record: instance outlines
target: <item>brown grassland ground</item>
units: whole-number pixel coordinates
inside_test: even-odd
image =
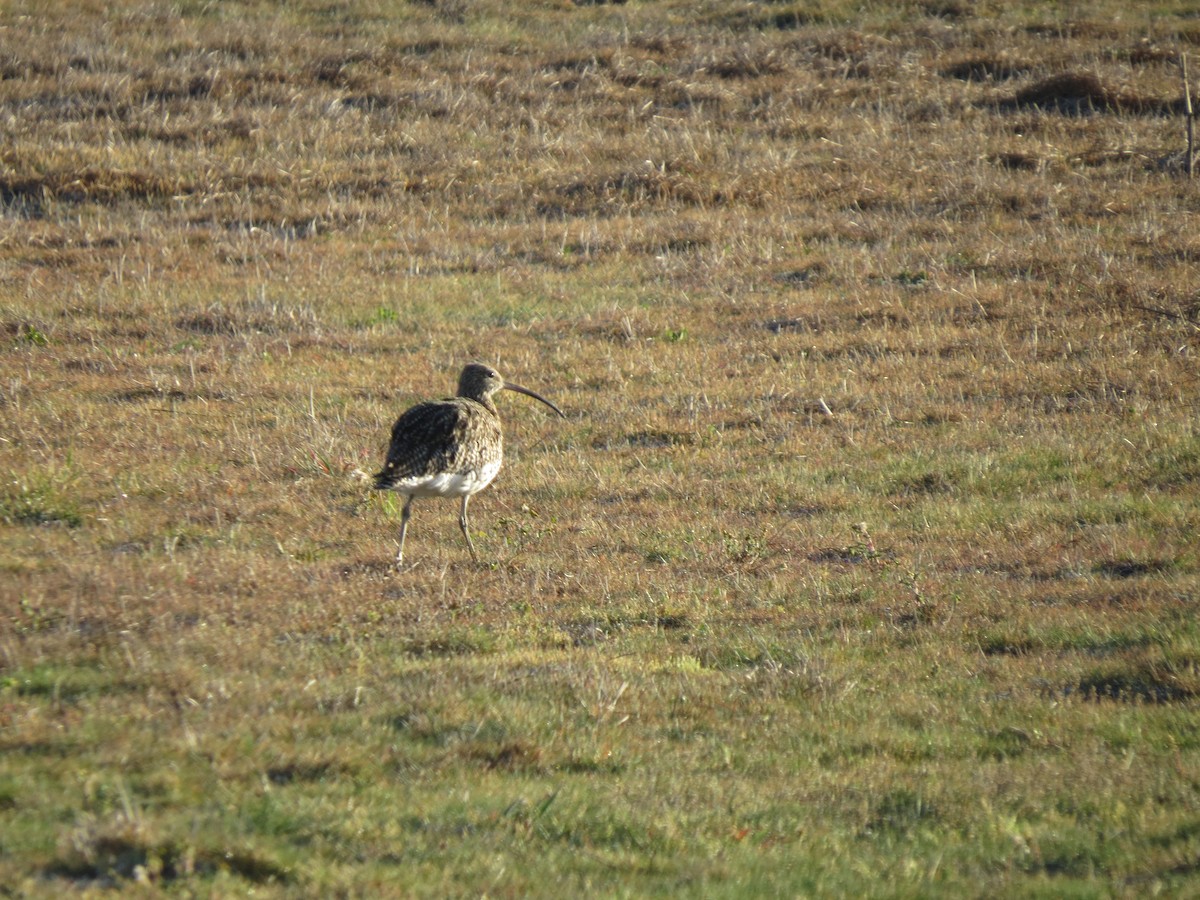
[[[1180,52],[1200,53],[1200,22],[1191,3],[754,2],[502,3],[492,0],[77,3],[11,1],[0,8],[0,896],[119,892],[278,896],[1196,896],[1200,891],[1200,183],[1184,177]],[[452,501],[417,501],[403,572],[392,567],[400,504],[368,490],[394,417],[418,398],[446,395],[471,358],[547,394],[569,413],[565,423],[518,394],[502,395],[508,465],[472,508],[481,565],[467,555]]]

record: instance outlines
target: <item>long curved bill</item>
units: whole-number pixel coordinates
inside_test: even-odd
[[[565,414],[553,403],[544,397],[532,390],[517,384],[510,382],[504,382],[504,389],[524,394],[538,400],[552,409],[562,418],[566,418]]]

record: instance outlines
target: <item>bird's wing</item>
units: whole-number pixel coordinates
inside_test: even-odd
[[[436,472],[453,470],[463,439],[467,418],[459,404],[451,401],[421,403],[408,410],[398,418],[394,425],[384,468],[376,478],[390,480],[421,476]]]

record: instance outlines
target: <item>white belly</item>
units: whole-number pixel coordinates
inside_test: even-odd
[[[495,477],[501,467],[501,461],[486,463],[481,469],[460,473],[438,473],[425,476],[418,476],[397,481],[391,489],[396,492],[421,497],[437,496],[446,497],[473,494],[483,490]]]

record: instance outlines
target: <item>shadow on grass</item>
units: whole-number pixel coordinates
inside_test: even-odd
[[[906,788],[897,788],[882,795],[873,806],[872,813],[863,830],[864,836],[883,833],[898,834],[906,834],[919,827],[935,824],[940,818],[936,807],[923,796]]]
[[[1169,571],[1175,567],[1174,561],[1156,559],[1143,561],[1128,559],[1116,559],[1103,561],[1094,568],[1098,574],[1112,578],[1124,579],[1142,577]]]
[[[1067,687],[1066,694],[1076,693],[1084,699],[1094,701],[1110,700],[1128,703],[1137,702],[1159,704],[1186,702],[1195,699],[1198,694],[1196,686],[1154,667],[1140,667],[1127,670],[1110,670],[1093,672],[1082,678],[1074,688]]]
[[[256,885],[294,883],[293,872],[251,852],[228,850],[199,849],[171,842],[159,843],[148,842],[133,834],[110,834],[94,836],[46,868],[45,875],[50,878],[67,879],[82,887],[118,888],[122,882],[134,881],[164,884],[192,877],[211,877],[223,871]]]

